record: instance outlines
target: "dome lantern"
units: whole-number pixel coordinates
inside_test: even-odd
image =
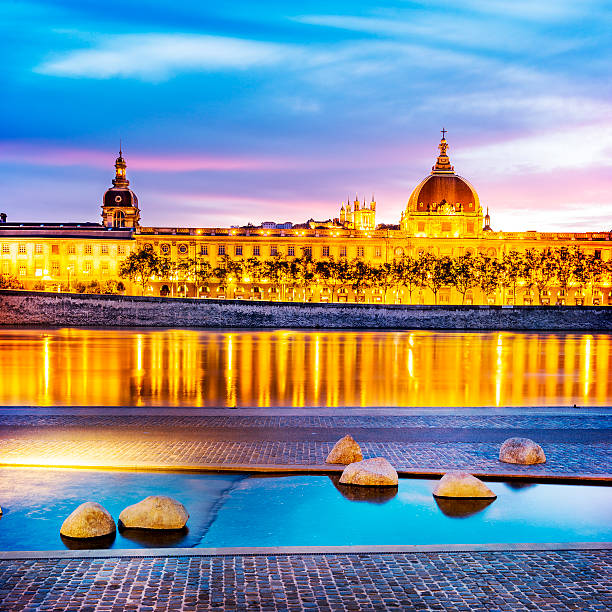
[[[122,155],[121,144],[120,146],[119,155],[116,159],[115,164],[115,176],[112,182],[113,186],[106,191],[103,197],[102,214],[103,223],[106,227],[113,228],[137,228],[140,217],[140,213],[138,205],[138,199],[134,192],[129,188],[129,181],[126,177],[126,162]]]

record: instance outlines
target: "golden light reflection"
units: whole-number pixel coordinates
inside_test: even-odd
[[[301,406],[491,406],[520,405],[612,405],[611,338],[609,334],[468,333],[416,331],[216,331],[176,330],[151,331],[66,329],[62,330],[0,330],[0,405],[36,405]]]
[[[497,347],[496,352],[497,356],[495,378],[495,405],[500,407],[501,397],[501,392],[503,376],[503,364],[502,359],[503,347],[502,334],[500,333],[497,339]]]
[[[585,398],[588,397],[589,389],[590,378],[591,356],[591,336],[587,335],[584,339],[585,343],[584,352],[584,390],[583,394]]]
[[[49,351],[50,337],[47,335],[45,335],[44,340],[44,391],[45,403],[48,403],[49,399],[49,392],[50,370],[50,362]]]

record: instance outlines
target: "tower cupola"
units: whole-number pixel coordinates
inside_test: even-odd
[[[138,205],[138,199],[134,192],[129,188],[129,181],[126,176],[126,162],[122,155],[122,150],[120,145],[119,155],[116,159],[115,164],[115,176],[112,182],[113,186],[106,191],[103,198],[102,213],[103,225],[110,228],[137,228],[140,217],[140,211]]]

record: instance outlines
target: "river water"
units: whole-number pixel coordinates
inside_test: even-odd
[[[564,333],[388,331],[218,330],[82,329],[0,329],[0,405],[267,407],[345,406],[368,407],[391,406],[557,406],[612,405],[612,334]]]
[[[353,487],[339,484],[337,476],[298,475],[286,476],[273,475],[114,472],[79,470],[54,470],[30,468],[5,468],[0,471],[0,495],[4,512],[0,522],[0,550],[60,550],[66,548],[119,548],[182,547],[354,545],[543,542],[609,542],[612,538],[612,487],[491,482],[487,484],[498,497],[494,500],[436,499],[431,495],[439,481],[400,478],[398,487]],[[59,533],[63,520],[86,499],[95,499],[105,507],[116,520],[123,508],[148,496],[159,494],[170,495],[184,504],[189,514],[188,529],[181,532],[118,531],[116,537],[98,543],[62,539]]]

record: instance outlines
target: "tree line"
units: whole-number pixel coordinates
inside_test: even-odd
[[[474,254],[469,252],[455,257],[424,252],[415,257],[407,256],[377,265],[361,259],[332,258],[314,259],[309,256],[292,258],[278,255],[269,259],[236,259],[225,255],[215,268],[201,258],[186,258],[175,260],[158,255],[151,249],[143,248],[130,254],[120,265],[119,276],[141,285],[143,295],[153,278],[167,282],[173,290],[190,283],[198,289],[215,284],[224,289],[243,283],[255,285],[263,283],[273,287],[284,298],[289,290],[301,290],[306,300],[306,289],[319,285],[326,288],[331,301],[338,299],[338,295],[351,289],[355,293],[374,288],[379,290],[385,302],[390,291],[398,297],[400,289],[407,292],[411,304],[414,292],[430,290],[437,305],[441,288],[454,288],[465,302],[467,294],[477,288],[487,300],[502,291],[510,294],[516,304],[517,292],[536,291],[540,305],[551,287],[558,287],[566,293],[573,288],[590,293],[592,299],[596,287],[601,284],[609,284],[612,273],[612,261],[604,262],[594,254],[585,254],[576,246],[540,249],[528,249],[523,252],[512,250],[498,259],[482,253]]]

